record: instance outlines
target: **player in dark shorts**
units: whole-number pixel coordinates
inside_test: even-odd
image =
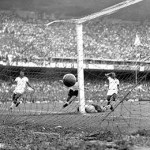
[[[76,97],[78,97],[78,82],[76,82],[75,85],[69,88],[68,96],[66,102],[63,106],[63,108],[67,107],[71,102],[75,100]]]

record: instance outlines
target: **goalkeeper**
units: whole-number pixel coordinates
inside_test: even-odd
[[[85,107],[85,112],[88,113],[99,113],[107,111],[109,109],[111,109],[111,105],[104,106],[96,104],[86,104]],[[79,106],[77,109],[77,112],[79,112]]]

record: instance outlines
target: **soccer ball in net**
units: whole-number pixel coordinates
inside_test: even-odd
[[[76,82],[76,77],[72,74],[66,74],[65,76],[64,74],[63,80],[63,84],[68,87],[69,87],[73,86]]]

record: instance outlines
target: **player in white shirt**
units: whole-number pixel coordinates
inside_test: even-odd
[[[107,102],[108,100],[107,105],[110,105],[111,101],[115,101],[117,97],[119,89],[119,80],[116,78],[116,74],[113,72],[109,73],[104,75],[107,77],[107,78],[109,82],[109,85],[107,95]],[[113,110],[113,107],[111,107],[111,110]]]
[[[20,103],[21,102],[18,102],[18,99],[23,95],[26,90],[27,86],[28,86],[34,90],[29,83],[29,79],[25,76],[24,75],[24,70],[21,70],[20,72],[20,76],[16,78],[16,79],[12,82],[16,84],[15,90],[13,92],[12,99],[12,103],[10,107],[11,110],[15,105],[17,108]]]

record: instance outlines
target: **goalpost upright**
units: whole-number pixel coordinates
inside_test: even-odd
[[[47,26],[48,26],[54,23],[61,22],[75,23],[76,24],[77,40],[77,55],[78,53],[77,62],[78,66],[77,71],[79,87],[79,109],[82,114],[86,113],[85,112],[85,102],[84,85],[84,60],[83,43],[83,23],[90,20],[106,15],[109,15],[116,12],[117,11],[121,9],[137,3],[142,1],[144,0],[126,0],[122,2],[107,8],[102,10],[102,11],[83,17],[79,19],[60,20],[56,20],[47,24]]]
[[[82,23],[78,23],[76,24],[77,38],[77,47],[78,57],[77,61],[78,67],[78,75],[79,91],[79,110],[81,113],[85,113],[85,101],[84,86],[84,59],[83,44],[83,27]]]

